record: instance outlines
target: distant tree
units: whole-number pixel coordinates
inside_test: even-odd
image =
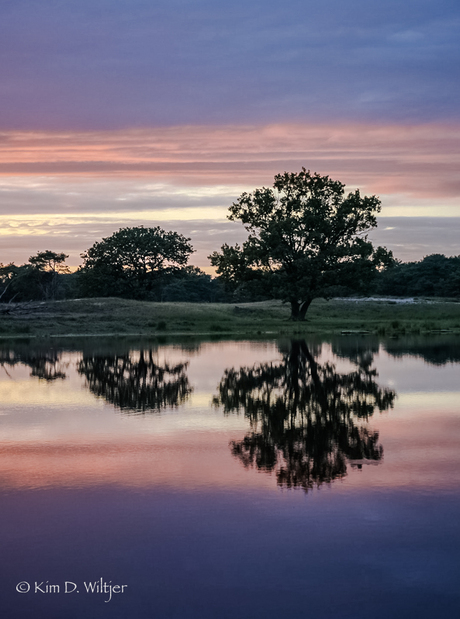
[[[123,228],[94,245],[82,254],[83,264],[79,272],[81,292],[87,296],[119,296],[138,299],[152,298],[152,294],[173,273],[185,266],[193,249],[188,239],[176,232],[167,232],[158,227],[148,228],[141,227]]]
[[[58,253],[47,250],[30,257],[28,263],[18,266],[12,263],[6,265],[0,264],[0,302],[18,302],[54,299],[72,295],[74,275],[69,272],[69,268],[64,264],[68,256],[63,253]]]
[[[251,194],[244,193],[230,208],[229,220],[241,220],[250,235],[242,247],[224,245],[220,253],[216,251],[209,257],[218,274],[235,287],[242,283],[252,282],[291,305],[291,319],[303,320],[313,299],[321,296],[327,298],[346,287],[365,292],[379,268],[392,262],[392,254],[382,247],[374,248],[365,234],[377,225],[376,215],[380,210],[380,201],[376,196],[362,197],[358,190],[344,196],[345,184],[303,169],[298,173],[286,173],[275,176],[274,188],[257,189]]]
[[[393,267],[383,271],[376,280],[376,293],[384,295],[401,296],[428,296],[451,297],[460,297],[460,256],[449,257],[439,254],[433,254],[423,258],[421,261],[404,263],[400,262]]]
[[[3,302],[12,300],[17,292],[15,293],[13,292],[14,288],[14,284],[19,272],[20,267],[18,267],[12,263],[5,265],[2,263],[0,263],[0,301]]]
[[[195,303],[202,302],[221,302],[228,299],[222,284],[217,278],[213,278],[197,267],[193,266],[187,266],[177,271],[171,279],[169,283],[162,288],[161,301],[180,302],[190,302]]]
[[[36,286],[40,289],[42,298],[46,300],[50,299],[54,299],[58,297],[63,288],[60,276],[65,274],[69,274],[69,269],[65,262],[68,257],[65,253],[58,253],[48,250],[29,256],[29,263],[33,270],[30,279],[34,279]]]
[[[52,273],[68,273],[69,269],[64,263],[69,256],[63,253],[58,253],[47,250],[42,252],[39,252],[34,256],[29,257],[29,263],[40,271]]]

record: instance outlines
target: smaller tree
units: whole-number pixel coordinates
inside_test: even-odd
[[[186,265],[190,255],[194,251],[187,238],[176,232],[167,232],[158,227],[146,228],[141,226],[123,228],[94,245],[82,254],[83,265],[80,271],[81,292],[89,296],[120,296],[132,298],[150,298],[153,291],[171,274]]]
[[[64,253],[57,253],[47,250],[30,257],[28,263],[18,266],[11,263],[5,266],[0,263],[0,301],[10,303],[14,301],[21,302],[42,299],[53,299],[64,294],[68,289],[66,278],[70,277],[68,267],[64,264],[67,257]]]
[[[53,273],[69,273],[69,268],[64,263],[69,256],[63,253],[58,253],[48,250],[41,252],[39,252],[34,256],[29,257],[29,263],[34,267],[43,272]]]
[[[230,208],[229,220],[241,220],[249,234],[242,247],[223,245],[221,253],[215,252],[209,257],[218,274],[233,286],[255,280],[275,297],[291,304],[291,319],[302,321],[313,299],[321,296],[327,298],[345,287],[365,291],[376,271],[393,260],[391,252],[381,247],[375,249],[366,234],[377,225],[376,215],[380,210],[380,200],[375,196],[361,197],[359,189],[345,196],[343,183],[303,169],[298,173],[286,173],[275,176],[274,188],[257,189],[251,194],[244,193]]]
[[[58,296],[60,288],[60,276],[70,273],[68,266],[64,264],[69,255],[62,253],[58,253],[48,250],[46,250],[29,257],[29,264],[32,268],[32,272],[29,279],[34,279],[43,299],[54,299]]]

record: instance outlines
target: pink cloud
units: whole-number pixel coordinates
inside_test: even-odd
[[[153,180],[185,185],[208,185],[223,184],[237,186],[271,184],[274,174],[285,171],[296,171],[303,166],[343,181],[348,185],[360,187],[364,192],[381,194],[402,193],[417,197],[452,197],[460,194],[460,124],[429,124],[409,126],[360,124],[276,124],[272,125],[187,126],[90,132],[3,132],[0,136],[0,176],[39,175],[89,177],[147,177]]]

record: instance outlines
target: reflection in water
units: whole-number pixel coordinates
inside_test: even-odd
[[[78,372],[85,376],[90,391],[98,397],[102,397],[109,402],[123,410],[140,412],[157,411],[167,407],[176,407],[186,401],[192,391],[186,372],[188,363],[181,363],[174,365],[165,364],[161,366],[154,361],[152,349],[140,351],[137,357],[133,352],[127,352],[123,354],[100,355],[96,354],[84,356],[77,366]]]
[[[26,350],[24,351],[20,350],[0,350],[0,364],[8,375],[7,366],[12,367],[18,364],[22,364],[31,367],[31,376],[48,381],[52,381],[66,378],[65,368],[69,365],[61,361],[61,353],[53,349],[39,350]]]
[[[409,355],[415,357],[423,358],[425,362],[438,366],[442,366],[451,363],[456,363],[460,362],[460,340],[458,335],[450,334],[440,336],[432,337],[423,336],[395,339],[385,342],[385,350],[391,355],[398,358],[402,358]]]
[[[315,346],[299,341],[277,348],[273,341],[205,343],[199,355],[153,342],[104,341],[93,338],[80,342],[53,343],[61,357],[34,341],[22,347],[0,341],[0,359],[11,378],[0,367],[0,545],[9,556],[0,569],[2,616],[9,619],[75,617],[151,619],[155,617],[262,617],[367,618],[370,608],[376,619],[452,617],[459,616],[460,482],[458,365],[440,370],[418,358],[398,363],[380,344],[378,356],[369,354],[364,338],[346,338]],[[128,585],[127,595],[111,596],[81,595],[20,595],[15,588],[19,582],[59,583],[64,592],[64,577],[77,583],[103,581]],[[351,475],[343,492],[320,493],[300,491],[343,476],[351,462],[380,462],[382,455],[376,433],[369,429],[372,414],[379,419],[380,438],[385,447],[385,466],[368,467],[368,475]],[[83,386],[128,411],[150,406],[157,410],[185,399],[192,388],[185,377],[189,376],[197,400],[167,414],[143,416],[113,414],[114,406],[81,391]],[[390,409],[396,394],[383,388],[383,374],[398,383],[397,414],[379,416],[376,411]],[[54,377],[54,359],[63,362],[68,379],[47,381],[29,377],[31,371]],[[211,390],[230,418],[209,408]],[[182,391],[170,388],[169,402],[162,387],[182,378]],[[281,488],[298,485],[298,492],[276,492],[276,474]],[[240,461],[255,467],[248,475]],[[232,457],[227,442],[235,438]]]
[[[222,406],[226,414],[242,410],[250,421],[251,431],[240,441],[232,441],[231,446],[233,455],[240,459],[245,467],[252,466],[268,472],[275,471],[279,485],[289,487],[301,486],[306,491],[314,486],[346,476],[347,461],[367,460],[380,461],[383,451],[378,442],[378,432],[370,430],[358,422],[368,420],[375,410],[384,411],[393,406],[395,391],[379,387],[375,380],[377,373],[372,367],[373,355],[367,350],[353,355],[352,359],[357,365],[356,370],[347,374],[339,374],[332,363],[318,364],[304,341],[292,341],[280,364],[265,363],[248,368],[226,370],[219,386],[219,394],[214,401],[215,405]]]

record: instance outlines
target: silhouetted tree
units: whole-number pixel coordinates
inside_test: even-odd
[[[7,265],[0,264],[0,302],[20,302],[38,300],[48,300],[64,297],[71,287],[69,279],[71,276],[65,262],[67,255],[46,250],[30,257],[28,263],[18,266],[11,263]]]
[[[29,256],[29,263],[35,272],[37,284],[41,291],[42,296],[45,300],[58,298],[60,290],[60,275],[69,274],[69,269],[65,263],[68,256],[64,253],[58,253],[48,250]]]
[[[251,194],[244,193],[230,208],[229,220],[241,220],[250,235],[242,247],[224,245],[221,250],[210,255],[211,264],[217,268],[217,273],[234,287],[249,282],[261,290],[270,290],[274,297],[290,303],[292,320],[303,320],[312,301],[318,297],[330,297],[346,287],[366,292],[378,269],[393,262],[392,253],[381,247],[375,249],[365,234],[377,226],[376,215],[380,210],[380,201],[376,196],[362,197],[358,190],[345,196],[343,183],[303,169],[298,174],[286,173],[275,176],[273,189],[265,188],[257,189]]]
[[[141,299],[152,298],[152,294],[161,283],[165,284],[168,275],[185,266],[193,249],[188,239],[176,232],[167,232],[158,227],[146,228],[140,226],[131,228],[123,228],[109,237],[102,239],[82,254],[83,264],[79,272],[81,292],[85,296],[118,296]]]

